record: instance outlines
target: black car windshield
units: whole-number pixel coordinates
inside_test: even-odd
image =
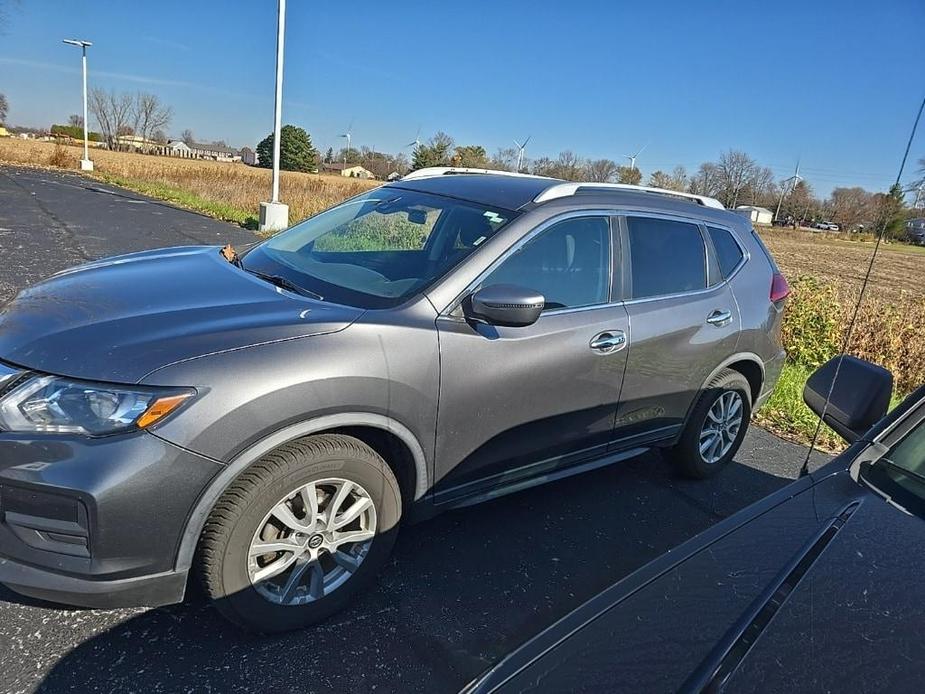
[[[485,242],[514,217],[515,213],[459,200],[391,187],[382,187],[353,198],[338,206],[299,223],[249,251],[243,260],[245,270],[271,278],[280,278],[333,302],[367,308],[383,308],[396,305],[433,283]]]
[[[925,516],[925,422],[922,422],[911,431],[883,457],[865,470],[864,477],[872,485],[890,497],[907,510],[921,516]]]

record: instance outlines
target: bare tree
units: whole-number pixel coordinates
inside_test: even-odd
[[[630,166],[619,166],[617,172],[617,181],[622,184],[639,185],[641,182],[642,175],[638,168]]]
[[[583,177],[584,169],[584,164],[580,157],[570,150],[561,151],[554,166],[556,176],[565,180],[578,181]]]
[[[83,117],[78,114],[73,114],[69,116],[68,121],[69,126],[79,128],[83,128]]]
[[[155,131],[162,130],[168,126],[172,117],[172,109],[168,106],[162,104],[157,96],[149,93],[140,92],[135,95],[133,106],[133,125],[134,133],[142,138],[143,142],[150,139]]]
[[[193,134],[192,130],[187,128],[182,131],[180,140],[184,142],[187,146],[192,147],[195,142],[194,134]]]
[[[739,204],[739,199],[743,192],[755,179],[758,166],[754,160],[743,152],[735,150],[729,150],[722,153],[717,164],[717,172],[720,181],[722,201],[726,207],[734,208]]]
[[[716,164],[708,162],[704,162],[700,166],[697,173],[691,178],[689,186],[689,192],[701,195],[718,196],[722,189],[721,178]]]
[[[874,195],[860,187],[838,187],[833,190],[827,203],[828,213],[832,221],[840,223],[848,232],[863,226],[870,227],[876,220],[876,215]]]
[[[9,108],[7,99],[4,94],[0,93],[0,124],[4,123],[6,120],[8,109]]]
[[[533,161],[530,170],[534,175],[547,176],[556,176],[556,163],[548,157],[542,157]]]
[[[653,187],[682,192],[686,190],[689,184],[686,169],[682,166],[677,166],[671,174],[658,170],[652,173],[649,178],[648,184]]]
[[[586,173],[587,179],[592,182],[611,182],[617,174],[618,168],[617,164],[612,160],[604,158],[587,162]]]
[[[132,95],[126,93],[118,94],[114,91],[107,92],[100,88],[95,88],[90,91],[89,107],[99,125],[102,136],[110,149],[115,150],[119,148],[118,136],[126,132],[126,129],[131,129],[131,119],[133,103]]]
[[[506,171],[514,171],[517,167],[518,153],[515,148],[510,147],[508,148],[499,148],[490,160],[490,165],[492,169]]]

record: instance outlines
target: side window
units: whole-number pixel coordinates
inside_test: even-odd
[[[626,217],[628,231],[632,278],[632,298],[643,298],[673,294],[706,288],[706,260],[705,247],[699,226],[690,223],[656,218]]]
[[[742,260],[743,254],[741,249],[732,236],[731,233],[723,229],[708,226],[707,229],[715,249],[718,263],[722,274],[724,278],[728,278]]]
[[[500,265],[482,282],[482,287],[497,284],[513,284],[541,292],[546,299],[545,310],[586,306],[605,303],[609,300],[610,272],[610,225],[607,217],[579,217],[559,222],[529,241]]]

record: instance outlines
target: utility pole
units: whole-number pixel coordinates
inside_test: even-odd
[[[792,184],[789,192],[792,193],[797,183],[802,180],[799,173],[800,162],[798,158],[796,165],[795,172],[793,176],[783,181],[782,183],[792,182]],[[787,186],[785,184],[782,188],[781,193],[774,217],[774,221],[778,220],[783,198],[787,190]]]
[[[84,155],[80,162],[80,169],[86,171],[93,171],[93,162],[90,160],[88,150],[88,109],[87,104],[88,100],[87,95],[87,47],[92,46],[91,42],[83,40],[71,39],[63,40],[64,43],[82,48],[82,83],[83,105],[83,127]]]
[[[276,78],[274,112],[274,132],[272,178],[272,201],[260,203],[259,226],[259,231],[277,231],[288,227],[288,205],[281,203],[279,197],[282,98],[286,0],[278,0],[278,21],[276,67]]]

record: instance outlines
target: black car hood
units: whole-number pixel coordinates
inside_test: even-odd
[[[925,602],[920,582],[925,574],[925,521],[907,515],[869,493],[801,581],[728,682],[728,691],[922,691],[925,686],[925,642],[920,633],[925,620]]]
[[[136,253],[91,263],[54,275],[50,279],[21,292],[0,311],[0,360],[39,371],[85,379],[130,383],[167,364],[213,353],[275,341],[338,331],[352,323],[363,310],[319,302],[281,290],[227,262],[216,247],[183,247]]]
[[[788,565],[811,547],[824,529],[849,507],[854,512],[829,542],[742,659],[723,688],[728,691],[914,691],[925,677],[925,643],[916,632],[925,619],[925,605],[917,584],[925,570],[925,521],[900,512],[841,472],[813,486],[807,477],[754,506],[760,508],[743,523],[732,517],[606,590],[507,658],[469,688],[473,691],[626,691],[667,692],[699,690],[705,663],[724,649],[719,646],[744,623],[755,604],[769,604],[764,593],[789,571]]]

